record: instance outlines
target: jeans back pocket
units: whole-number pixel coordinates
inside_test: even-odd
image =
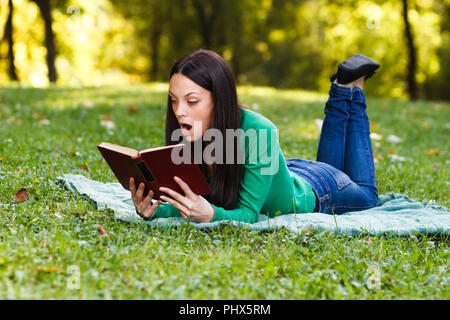
[[[340,170],[326,163],[320,162],[316,162],[319,166],[327,172],[328,172],[335,182],[339,190],[343,189],[346,186],[353,182],[348,175],[343,172]]]

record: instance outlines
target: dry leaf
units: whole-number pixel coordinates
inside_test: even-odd
[[[18,190],[14,196],[14,200],[19,202],[23,202],[28,201],[29,197],[28,198],[28,193],[26,188],[21,188],[19,191]]]
[[[434,168],[441,168],[442,166],[442,164],[438,163],[433,163],[430,165]]]
[[[128,110],[128,112],[133,114],[138,113],[138,109],[133,105],[131,105]]]
[[[386,110],[388,107],[386,103],[381,103],[380,107],[382,110]]]
[[[425,120],[422,124],[423,127],[427,129],[429,129],[431,127],[429,123],[426,121]]]
[[[374,154],[374,163],[377,164],[378,164],[379,160],[381,160],[384,158],[380,155],[376,154]]]
[[[436,155],[440,153],[440,151],[436,149],[431,149],[426,151],[427,155]]]
[[[372,236],[371,238],[369,235],[368,240],[368,244],[372,244],[373,242]]]
[[[305,236],[309,236],[310,234],[313,230],[313,228],[311,227],[309,227],[303,230],[306,231]]]
[[[80,169],[85,171],[89,171],[87,166],[85,165],[80,165],[79,167]]]
[[[110,114],[102,114],[101,116],[101,120],[105,120],[108,121],[112,120],[112,118]]]
[[[18,171],[19,174],[21,174],[25,171],[21,168],[19,168]]]
[[[388,153],[395,154],[396,152],[397,151],[393,148],[388,148],[387,151]]]
[[[58,266],[52,266],[48,267],[34,267],[33,269],[40,272],[48,272],[46,273],[54,272],[58,272],[62,269]]]
[[[46,119],[43,119],[39,121],[39,124],[44,125],[50,125],[50,120]]]
[[[377,123],[370,121],[369,122],[369,127],[372,132],[372,130],[374,131],[378,130],[379,126]]]
[[[5,159],[1,157],[0,156],[0,161],[3,161]]]
[[[98,226],[98,232],[102,235],[100,236],[104,236],[108,237],[108,234],[106,230],[103,226],[99,225]]]

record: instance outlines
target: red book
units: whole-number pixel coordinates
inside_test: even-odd
[[[144,196],[146,196],[151,189],[154,192],[153,199],[159,201],[161,193],[158,189],[163,186],[171,189],[183,195],[185,194],[174,179],[174,175],[178,177],[186,183],[195,194],[202,195],[212,193],[211,189],[200,169],[193,161],[189,154],[190,163],[183,163],[177,164],[172,161],[172,151],[176,155],[182,157],[184,152],[188,152],[184,144],[180,144],[148,149],[143,150],[139,152],[131,148],[104,142],[96,146],[123,187],[128,191],[130,177],[133,177],[137,188],[142,181],[145,185]]]

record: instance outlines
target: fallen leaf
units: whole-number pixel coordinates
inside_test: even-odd
[[[368,244],[372,244],[373,242],[372,236],[371,238],[369,235],[368,240]]]
[[[40,113],[36,112],[33,113],[33,118],[38,119],[42,118],[42,115]]]
[[[436,149],[431,149],[426,151],[427,155],[436,155],[440,153],[440,151]]]
[[[393,148],[388,148],[387,151],[388,153],[395,154],[396,152],[397,151]]]
[[[378,130],[379,126],[377,123],[370,121],[369,122],[369,127],[372,132],[372,130],[374,131]]]
[[[1,157],[0,156],[0,161],[3,161],[5,159]]]
[[[39,121],[39,124],[44,125],[50,125],[50,120],[46,119],[43,119]]]
[[[101,120],[105,120],[108,121],[112,120],[112,118],[110,114],[102,114],[101,116]]]
[[[52,266],[48,267],[34,267],[33,269],[40,272],[48,272],[46,273],[54,272],[58,272],[62,269],[58,266]]]
[[[21,188],[19,191],[18,190],[14,196],[14,200],[20,202],[24,202],[29,200],[28,193],[26,188]]]
[[[388,107],[386,103],[381,103],[380,107],[382,110],[386,110]]]
[[[128,110],[128,114],[129,113],[133,114],[138,113],[138,109],[133,105],[131,105]]]
[[[422,124],[423,127],[427,129],[429,129],[431,127],[429,123],[426,121],[425,120]]]
[[[85,165],[80,165],[79,167],[80,169],[85,171],[89,171],[87,166]]]
[[[434,168],[441,168],[442,166],[442,164],[438,163],[433,163],[430,165]]]
[[[383,158],[381,155],[375,154],[374,155],[374,162],[376,165],[379,161],[380,160],[384,159]]]
[[[108,237],[109,236],[106,230],[103,226],[99,225],[98,226],[98,232],[102,235],[100,236],[104,236]]]
[[[310,234],[313,230],[313,228],[311,227],[306,227],[308,228],[304,229],[305,233],[306,231],[305,236],[309,236]]]
[[[21,168],[19,168],[18,171],[19,174],[21,174],[25,171]]]

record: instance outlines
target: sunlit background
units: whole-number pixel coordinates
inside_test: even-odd
[[[167,81],[170,68],[174,61],[185,54],[200,48],[209,48],[221,54],[230,65],[239,85],[269,86],[279,88],[296,88],[326,92],[329,86],[329,76],[334,73],[339,62],[358,52],[367,55],[381,63],[381,68],[371,80],[370,95],[403,98],[450,99],[450,41],[449,24],[450,0],[329,1],[325,0],[107,0],[0,0],[1,7],[0,16],[1,37],[0,50],[0,83],[6,87],[17,83],[28,86],[45,87],[52,82],[66,86],[96,86],[108,84],[116,85],[143,82]],[[55,66],[53,76],[49,71]]]

